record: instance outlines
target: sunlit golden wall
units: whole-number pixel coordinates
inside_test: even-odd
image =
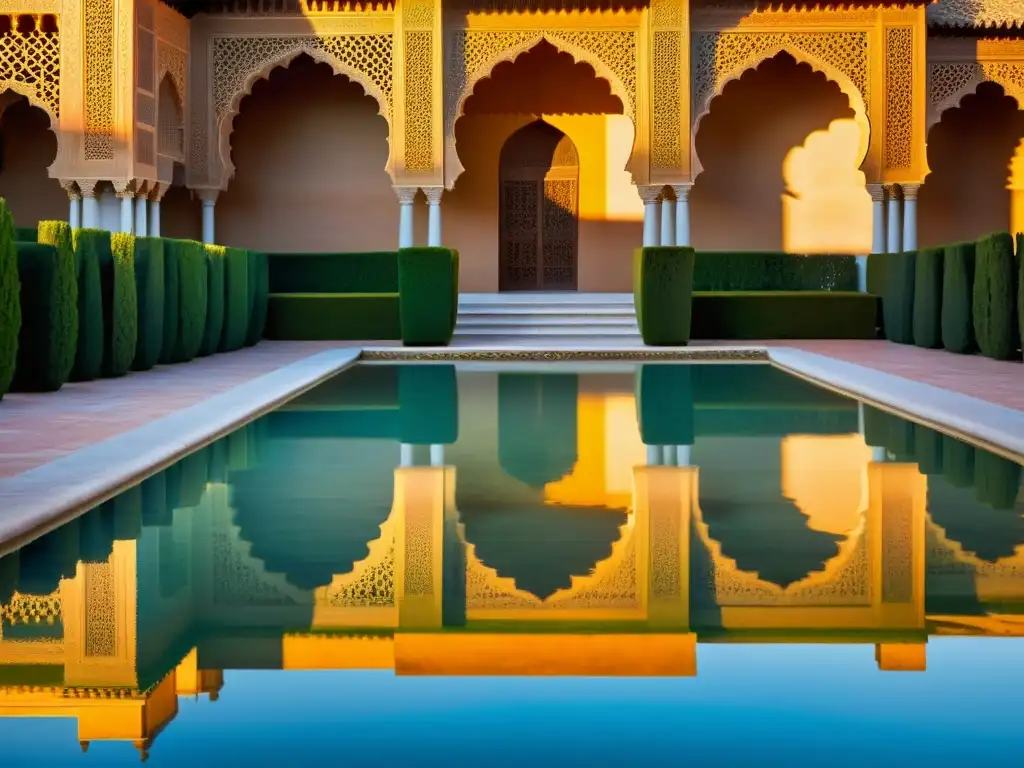
[[[835,83],[783,53],[727,85],[700,124],[695,147],[704,169],[691,192],[692,240],[698,249],[746,249],[862,253],[871,251],[872,211],[858,155],[859,135],[848,100]]]
[[[0,133],[2,137],[2,159],[0,163],[0,197],[6,198],[17,226],[34,227],[38,221],[52,219],[67,220],[69,207],[67,195],[56,180],[48,177],[47,168],[52,164],[57,152],[57,138],[49,129],[49,119],[45,112],[30,105],[25,99],[19,99],[4,109],[0,118]]]

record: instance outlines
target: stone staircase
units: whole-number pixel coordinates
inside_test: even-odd
[[[632,294],[623,293],[529,292],[509,293],[472,293],[460,295],[457,320],[454,337],[460,343],[485,343],[491,340],[513,337],[570,339],[577,338],[612,337],[623,342],[639,339]]]

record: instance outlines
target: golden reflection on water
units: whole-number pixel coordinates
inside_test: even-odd
[[[297,401],[269,420],[261,420],[0,563],[0,715],[77,717],[81,743],[105,738],[132,741],[143,752],[178,712],[178,696],[219,695],[226,668],[391,669],[398,675],[696,676],[700,642],[864,644],[881,671],[925,671],[929,635],[1024,635],[1024,572],[1019,468],[998,465],[977,493],[948,480],[958,445],[946,446],[947,475],[925,474],[928,462],[881,458],[854,427],[864,412],[845,400],[817,404],[842,413],[830,434],[787,434],[762,415],[762,426],[740,431],[711,417],[718,404],[693,396],[694,445],[650,451],[632,377],[578,377],[534,398],[534,381],[505,386],[504,416],[498,375],[480,373],[460,380],[458,437],[431,455],[434,465],[399,466],[394,436],[344,437],[324,433],[329,411],[315,398]],[[530,433],[502,447],[501,425],[526,423],[531,408],[538,431],[560,423],[530,455]],[[344,539],[360,514],[364,517],[360,542]],[[937,437],[923,432],[916,436],[919,457]],[[1009,492],[991,486],[1005,469]],[[316,416],[317,434],[301,424],[308,414]],[[971,458],[975,473],[989,459]],[[332,560],[346,546],[355,554]]]

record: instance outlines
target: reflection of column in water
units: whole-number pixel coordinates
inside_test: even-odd
[[[691,368],[685,365],[648,364],[640,366],[637,373],[638,415],[641,438],[647,446],[648,466],[688,466],[690,462],[690,448],[694,441],[694,416]]]

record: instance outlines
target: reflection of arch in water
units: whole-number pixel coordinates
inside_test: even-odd
[[[929,519],[941,534],[940,538],[960,555],[959,559],[977,566],[1009,560],[1024,552],[1024,506],[1008,509],[997,509],[976,500],[976,490],[972,488],[956,488],[941,476],[934,476],[929,479],[928,498]]]
[[[570,474],[577,461],[577,417],[578,377],[574,375],[515,374],[498,375],[498,394],[499,464],[508,475],[534,488],[541,488]]]

